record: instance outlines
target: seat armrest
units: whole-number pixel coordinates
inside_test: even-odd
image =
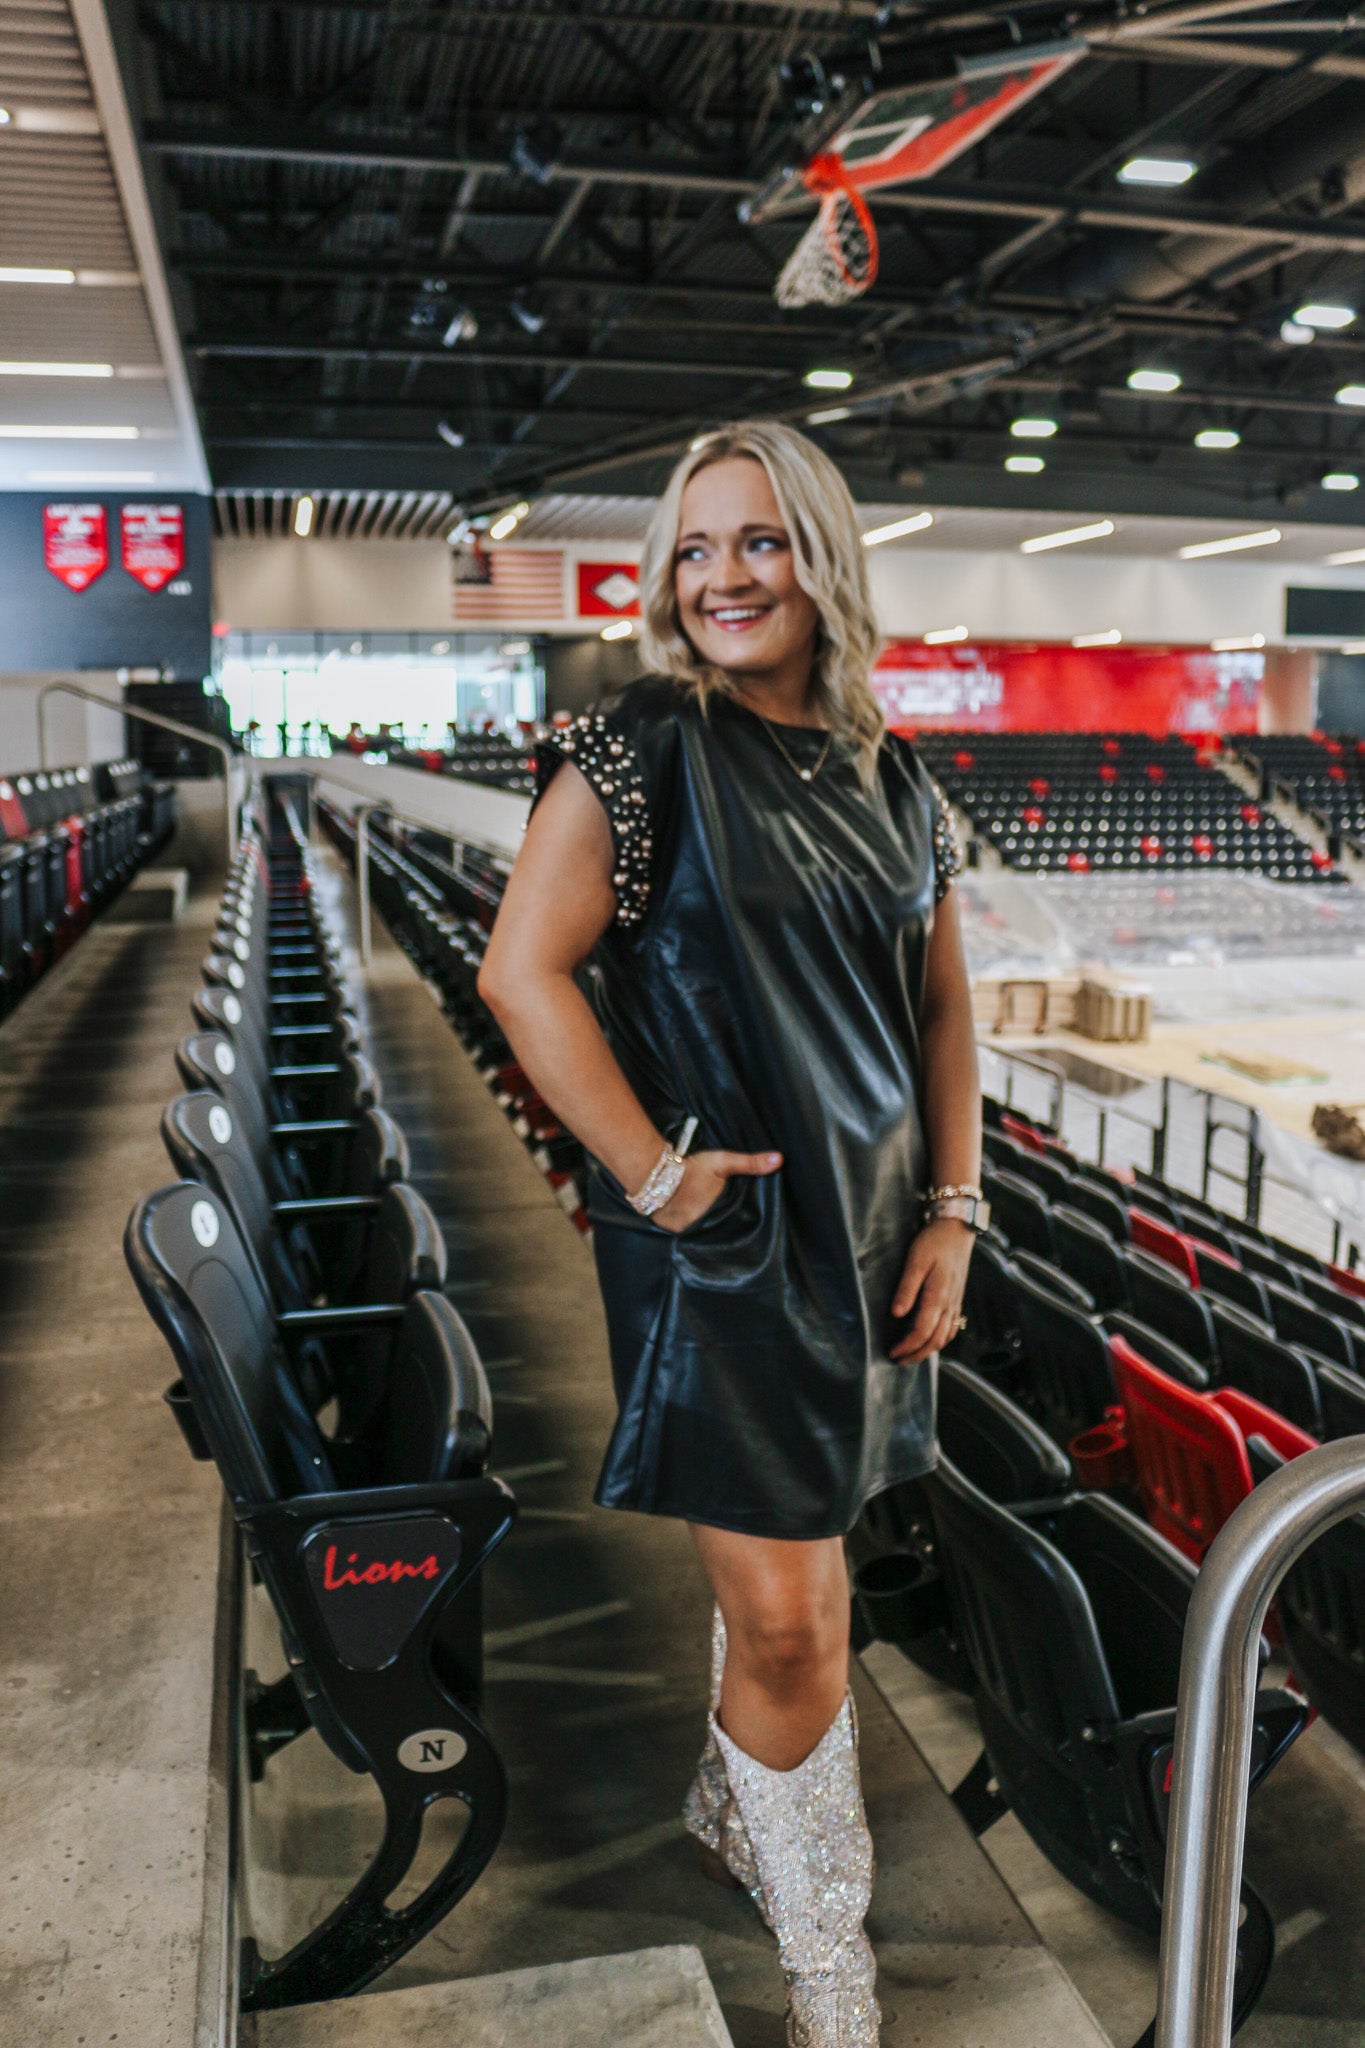
[[[277,1220],[285,1222],[322,1220],[374,1213],[379,1208],[379,1198],[375,1196],[355,1195],[291,1199],[272,1204],[272,1213]]]

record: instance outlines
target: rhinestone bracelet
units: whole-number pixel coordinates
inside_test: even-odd
[[[626,1196],[629,1204],[641,1216],[651,1217],[673,1197],[682,1181],[686,1155],[697,1127],[696,1116],[687,1119],[676,1148],[666,1146],[658,1161],[641,1187],[635,1194]]]

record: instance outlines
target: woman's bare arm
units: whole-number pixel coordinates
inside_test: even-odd
[[[612,843],[606,815],[586,778],[569,762],[560,768],[532,815],[477,980],[480,995],[499,1020],[523,1068],[552,1110],[629,1192],[643,1185],[666,1142],[628,1084],[574,976],[616,914]],[[654,1220],[678,1230],[705,1212],[731,1174],[772,1172],[780,1162],[776,1154],[755,1155],[713,1151],[690,1158],[682,1186]]]
[[[929,947],[921,1022],[921,1051],[927,1144],[932,1185],[976,1185],[982,1161],[980,1087],[970,992],[954,890],[949,890],[938,906]],[[915,1309],[915,1322],[890,1355],[910,1364],[946,1344],[959,1315],[974,1236],[969,1226],[951,1218],[928,1222],[913,1240],[892,1310],[899,1317]]]

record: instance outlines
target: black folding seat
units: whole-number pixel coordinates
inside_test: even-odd
[[[1089,1290],[1080,1282],[1068,1274],[1057,1264],[1027,1251],[1017,1251],[1012,1258],[1016,1273],[1025,1275],[1039,1286],[1086,1314],[1094,1314],[1097,1305]]]
[[[1107,1185],[1079,1170],[1073,1175],[1066,1197],[1067,1205],[1087,1215],[1102,1226],[1117,1243],[1126,1243],[1130,1235],[1128,1207],[1114,1182],[1106,1176]]]
[[[239,1046],[243,1034],[254,1034],[258,1045],[264,1038],[301,1060],[306,1054],[329,1058],[342,1051],[352,1052],[361,1050],[358,1024],[352,1012],[343,1010],[311,1024],[262,1026],[231,987],[217,984],[198,989],[191,999],[191,1012],[200,1030],[221,1032]]]
[[[1055,1259],[1055,1247],[1047,1200],[1032,1183],[1011,1172],[1000,1170],[990,1174],[987,1192],[991,1203],[992,1220],[1006,1238],[1014,1251],[1027,1250],[1047,1259]]]
[[[1346,1293],[1331,1280],[1314,1272],[1302,1271],[1299,1280],[1299,1289],[1308,1301],[1326,1313],[1346,1323],[1362,1335],[1353,1339],[1358,1349],[1365,1340],[1365,1301]]]
[[[1225,1219],[1218,1215],[1211,1207],[1188,1196],[1182,1191],[1174,1204],[1179,1214],[1179,1228],[1200,1241],[1232,1257],[1238,1256],[1236,1246]]]
[[[1244,1268],[1265,1279],[1274,1281],[1297,1292],[1298,1280],[1295,1270],[1260,1237],[1253,1237],[1238,1225],[1230,1233],[1233,1243],[1233,1252]]]
[[[1314,1358],[1319,1394],[1324,1412],[1324,1434],[1327,1440],[1356,1435],[1365,1435],[1365,1380],[1331,1361]]]
[[[1020,1332],[1024,1354],[1021,1395],[1053,1439],[1065,1448],[1080,1433],[1098,1423],[1117,1397],[1105,1336],[1096,1319],[1017,1270],[1016,1285]]]
[[[1013,1386],[1021,1358],[1014,1268],[1004,1247],[992,1230],[978,1238],[969,1266],[963,1306],[967,1327],[951,1341],[950,1352],[959,1362],[1005,1387]]]
[[[1128,1311],[1111,1311],[1103,1319],[1106,1332],[1124,1338],[1147,1361],[1181,1384],[1198,1391],[1207,1391],[1214,1382],[1209,1367],[1197,1360],[1168,1337],[1156,1331]]]
[[[1041,1191],[1050,1204],[1067,1200],[1071,1184],[1071,1175],[1061,1163],[1051,1157],[1020,1147],[1018,1160],[1011,1163],[1007,1170],[1032,1183]]]
[[[1114,1240],[1104,1228],[1090,1216],[1066,1203],[1056,1203],[1052,1209],[1052,1222],[1058,1263],[1069,1276],[1085,1288],[1101,1313],[1127,1305],[1126,1272]]]
[[[984,1742],[983,1756],[953,1797],[978,1834],[1010,1810],[1050,1861],[1073,1885],[1132,1926],[1157,1931],[1164,1871],[1168,1781],[1184,1624],[1196,1574],[1193,1566],[1135,1516],[1104,1495],[1082,1494],[1011,1511],[990,1501],[944,1462],[926,1481],[952,1612],[975,1677],[974,1699]],[[1244,1883],[1235,2002],[1238,2023],[1254,2007],[1273,1961],[1273,1924],[1262,1900]],[[1308,1711],[1291,1693],[1266,1688],[1257,1695],[1251,1783],[1255,1788],[1301,1732]]]
[[[1201,1292],[1230,1302],[1262,1321],[1270,1322],[1270,1306],[1264,1282],[1260,1276],[1239,1266],[1231,1266],[1203,1251],[1195,1244],[1193,1253],[1199,1278]]]
[[[311,1725],[348,1769],[370,1774],[384,1802],[386,1825],[371,1864],[338,1907],[276,1960],[247,1951],[241,2003],[249,2011],[357,1992],[434,1927],[477,1878],[498,1844],[505,1813],[505,1774],[480,1718],[482,1667],[481,1566],[512,1525],[515,1504],[503,1483],[486,1476],[493,1408],[478,1355],[451,1305],[439,1294],[418,1294],[406,1306],[384,1418],[370,1440],[365,1468],[347,1472],[298,1395],[278,1341],[272,1307],[227,1211],[198,1183],[177,1183],[142,1200],[129,1219],[124,1252],[143,1301],[171,1348],[182,1377],[168,1397],[194,1454],[215,1461],[243,1536],[279,1618],[290,1669],[249,1704],[246,1734],[255,1765]],[[454,1848],[409,1904],[387,1904],[413,1864],[433,1797],[460,1798],[470,1814]]]
[[[1024,1153],[1024,1147],[1006,1132],[987,1124],[983,1130],[983,1153],[986,1160],[993,1166],[1012,1171],[1019,1171],[1019,1163]]]
[[[1324,1418],[1316,1370],[1304,1352],[1278,1338],[1272,1327],[1230,1303],[1213,1298],[1210,1303],[1219,1357],[1219,1380],[1245,1392],[1319,1440],[1324,1436]]]
[[[1138,1169],[1132,1189],[1130,1206],[1141,1207],[1175,1228],[1183,1228],[1178,1208],[1162,1182]]]
[[[208,1087],[222,1096],[264,1172],[275,1199],[305,1198],[342,1192],[359,1118],[375,1104],[379,1080],[364,1055],[346,1054],[340,1064],[354,1075],[354,1101],[345,1115],[304,1119],[273,1119],[258,1090],[239,1072],[234,1046],[219,1034],[201,1032],[181,1041],[175,1058],[183,1083],[192,1092]]]
[[[1169,1265],[1130,1245],[1121,1252],[1127,1275],[1129,1300],[1133,1315],[1159,1333],[1167,1336],[1207,1367],[1215,1363],[1217,1351],[1209,1307],[1201,1294],[1191,1291]]]
[[[259,1092],[259,1068],[248,1058],[239,1055],[233,1041],[216,1032],[199,1032],[182,1039],[176,1049],[176,1065],[187,1089],[209,1087],[221,1092]],[[349,1052],[326,1064],[329,1073],[319,1076],[319,1087],[310,1095],[311,1116],[304,1122],[351,1117],[378,1102],[381,1093],[378,1075],[364,1054]],[[278,1121],[290,1121],[288,1103],[280,1103]],[[276,1113],[267,1093],[262,1105],[268,1115]]]
[[[1267,1282],[1267,1290],[1276,1334],[1289,1343],[1299,1345],[1356,1371],[1365,1365],[1365,1332],[1360,1332],[1344,1319],[1320,1309],[1300,1294],[1275,1282]],[[1358,1347],[1357,1335],[1362,1339]]]
[[[1333,1526],[1315,1540],[1280,1581],[1276,1599],[1286,1654],[1295,1678],[1324,1719],[1358,1749],[1365,1752],[1365,1518],[1357,1514]],[[1258,1483],[1286,1462],[1261,1438],[1252,1436],[1247,1447],[1253,1474]]]

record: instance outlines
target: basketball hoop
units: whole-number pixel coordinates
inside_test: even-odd
[[[813,304],[838,306],[869,290],[877,275],[879,252],[875,225],[866,202],[837,153],[823,153],[812,158],[801,173],[803,185],[821,200],[818,213],[786,262],[774,288],[777,303],[787,309]]]

